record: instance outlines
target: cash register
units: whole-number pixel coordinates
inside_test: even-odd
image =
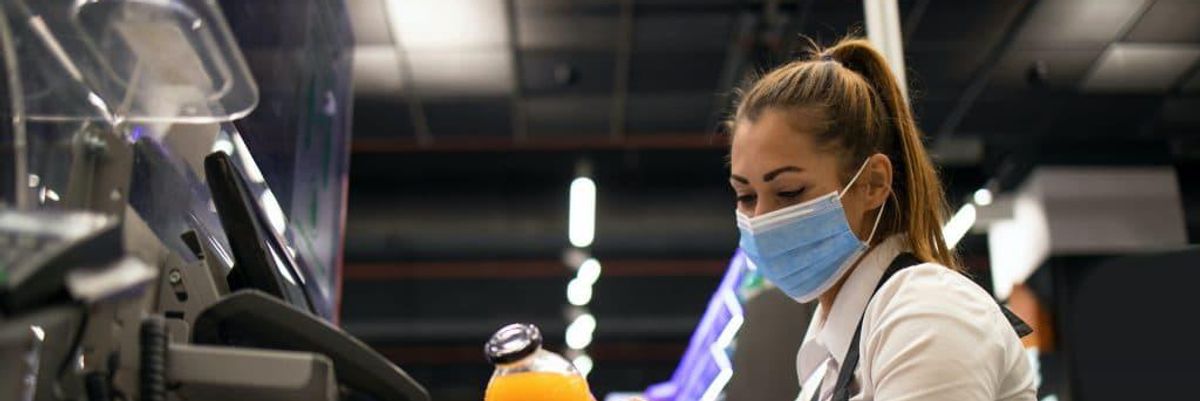
[[[296,267],[296,263],[283,245],[281,238],[270,229],[265,215],[228,154],[216,151],[205,159],[206,176],[235,258],[235,266],[229,274],[229,287],[233,292],[205,310],[198,316],[193,327],[192,340],[197,344],[246,346],[277,350],[311,352],[329,357],[340,380],[352,391],[362,392],[379,400],[398,400],[421,401],[430,399],[428,393],[401,369],[357,339],[316,316],[304,287],[307,280]]]
[[[218,152],[205,159],[206,178],[232,250],[235,266],[223,277],[212,277],[214,270],[195,265],[172,268],[172,273],[159,275],[159,286],[184,285],[187,291],[198,292],[203,285],[219,295],[206,305],[196,305],[197,315],[186,320],[187,338],[171,338],[166,327],[170,320],[181,320],[178,311],[160,307],[142,321],[139,330],[123,331],[119,337],[136,335],[139,363],[136,374],[140,399],[163,399],[169,393],[192,400],[250,399],[328,401],[364,397],[384,401],[429,401],[428,392],[397,366],[343,330],[316,316],[305,285],[308,280],[278,235],[274,233],[244,179],[227,154]],[[110,217],[84,212],[40,212],[0,210],[0,369],[0,399],[52,400],[58,386],[77,388],[91,400],[110,400],[115,393],[112,377],[124,364],[112,361],[109,368],[74,375],[69,363],[80,355],[80,344],[98,333],[86,329],[104,316],[89,317],[89,311],[102,309],[111,298],[137,299],[153,291],[142,291],[154,276],[130,274],[122,242],[123,225]],[[113,289],[102,296],[87,296],[97,287]],[[77,284],[81,272],[92,274],[88,283]],[[103,271],[118,271],[117,277],[96,277]],[[110,338],[112,344],[131,342],[126,338]],[[183,297],[194,302],[204,298]]]

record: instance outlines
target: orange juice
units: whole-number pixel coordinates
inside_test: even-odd
[[[593,399],[585,380],[579,376],[550,372],[522,372],[493,378],[489,384],[485,396],[485,401],[589,401]]]

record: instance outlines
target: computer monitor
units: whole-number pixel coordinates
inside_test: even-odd
[[[226,277],[232,291],[245,288],[257,289],[277,297],[304,311],[315,313],[314,307],[305,287],[307,279],[292,256],[287,252],[282,238],[272,230],[265,213],[247,184],[243,174],[238,170],[229,154],[222,152],[215,152],[205,157],[205,171],[208,185],[222,225],[228,238],[234,258],[234,267]]]

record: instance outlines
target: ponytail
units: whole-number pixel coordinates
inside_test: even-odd
[[[948,211],[939,177],[922,141],[922,135],[916,124],[910,108],[884,57],[864,39],[848,38],[827,49],[816,51],[806,60],[795,61],[775,69],[754,83],[737,102],[736,114],[729,124],[733,125],[742,119],[754,119],[764,110],[771,107],[821,109],[828,121],[823,132],[817,134],[818,143],[835,145],[841,152],[845,172],[872,154],[883,153],[893,161],[894,170],[891,196],[880,226],[881,239],[894,234],[906,234],[908,245],[917,258],[927,262],[936,262],[956,270],[960,269],[956,255],[947,246],[942,233],[942,227]]]

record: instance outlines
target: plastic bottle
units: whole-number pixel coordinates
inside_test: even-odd
[[[489,361],[496,366],[485,393],[485,401],[592,401],[593,397],[590,393],[587,383],[571,363],[559,355],[542,349],[542,336],[535,325],[518,323],[505,326],[495,333],[485,346],[485,353]]]

